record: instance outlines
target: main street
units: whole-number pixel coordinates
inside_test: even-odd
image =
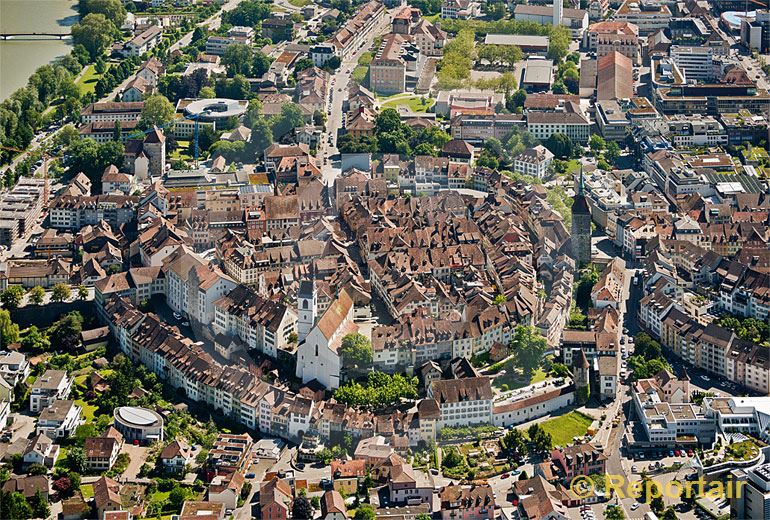
[[[371,31],[363,44],[351,54],[344,58],[341,65],[330,81],[331,103],[327,102],[327,114],[326,131],[322,136],[322,141],[318,149],[318,155],[323,160],[322,171],[324,182],[327,186],[332,186],[336,178],[341,172],[339,168],[335,168],[332,164],[331,157],[339,152],[336,147],[338,130],[342,128],[344,115],[343,108],[343,103],[348,94],[352,73],[358,63],[358,59],[373,46],[375,38],[385,33],[391,23],[392,11],[389,11],[383,18],[379,25]],[[331,137],[331,144],[328,142]]]

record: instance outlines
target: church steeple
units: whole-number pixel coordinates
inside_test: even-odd
[[[580,171],[578,181],[578,185],[577,194],[580,195],[584,195],[584,183],[583,168],[581,164]]]

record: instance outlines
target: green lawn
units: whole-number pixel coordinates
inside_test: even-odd
[[[585,435],[594,419],[577,411],[572,411],[564,415],[551,419],[539,424],[543,429],[552,436],[554,446],[565,446],[572,443],[574,437],[580,437]]]
[[[437,20],[438,21],[440,17],[440,13],[438,13],[431,15],[427,16],[423,16],[423,20],[424,19],[429,22],[435,24]]]
[[[91,484],[82,484],[80,488],[80,490],[84,500],[89,500],[89,499],[94,497],[93,485]]]
[[[430,107],[435,103],[435,100],[431,98],[424,98],[421,96],[411,96],[400,98],[385,102],[382,106],[384,108],[393,108],[395,109],[399,106],[405,106],[413,112],[427,112]]]
[[[101,75],[96,72],[94,65],[88,65],[86,70],[76,83],[81,95],[89,94],[94,92],[97,81],[100,79]]]
[[[289,3],[294,6],[297,7],[301,8],[307,6],[310,2],[310,0],[289,0]]]
[[[508,390],[512,390],[540,382],[548,379],[548,374],[543,371],[542,368],[538,368],[532,375],[528,382],[519,370],[513,368],[513,363],[509,361],[505,363],[505,367],[506,373],[495,377],[492,383],[496,388],[501,388],[504,384],[508,386]]]
[[[98,406],[90,404],[83,400],[75,400],[76,404],[82,407],[82,415],[86,422],[87,423],[92,423],[95,417],[95,413],[98,409]]]

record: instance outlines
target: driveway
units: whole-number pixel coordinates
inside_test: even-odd
[[[137,446],[127,443],[125,443],[120,453],[127,453],[130,457],[130,462],[128,467],[122,475],[122,480],[127,480],[129,481],[137,478],[138,474],[148,455],[149,449],[148,447],[141,446]]]

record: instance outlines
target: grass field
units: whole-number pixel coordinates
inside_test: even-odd
[[[395,99],[386,102],[381,106],[384,108],[393,108],[395,109],[399,106],[405,106],[413,112],[427,112],[430,107],[435,103],[435,100],[428,98],[424,98],[421,96],[409,96]]]
[[[80,490],[84,500],[89,500],[89,499],[94,497],[93,485],[91,484],[82,484],[80,488]]]
[[[290,4],[296,7],[303,7],[307,6],[310,2],[310,0],[289,0]]]
[[[588,416],[576,411],[572,411],[566,414],[546,421],[539,424],[543,429],[551,435],[554,446],[565,446],[572,443],[574,437],[579,437],[586,434],[590,425],[594,420]]]
[[[82,407],[82,414],[83,418],[87,423],[91,423],[94,421],[95,413],[98,409],[98,406],[92,405],[82,400],[76,400],[76,404]]]
[[[81,95],[92,93],[95,91],[96,83],[101,77],[101,75],[97,73],[94,65],[88,65],[85,72],[83,74],[76,82],[76,86],[77,86]],[[107,62],[107,69],[112,65]]]

